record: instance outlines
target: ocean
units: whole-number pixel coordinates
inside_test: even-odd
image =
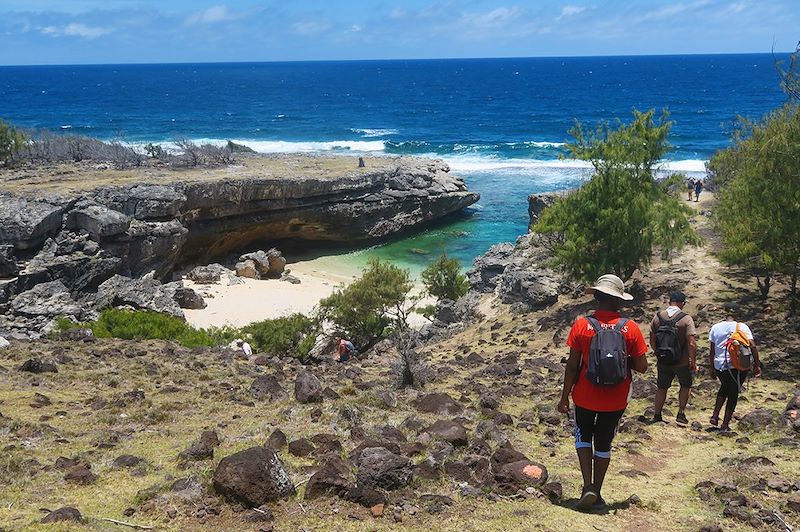
[[[417,272],[443,250],[466,265],[496,242],[513,241],[527,229],[527,194],[573,188],[589,176],[586,163],[562,158],[569,131],[576,119],[591,126],[601,121],[630,120],[632,109],[668,109],[673,125],[665,168],[703,177],[705,163],[716,150],[727,147],[737,116],[756,119],[785,102],[770,54],[724,55],[311,62],[0,67],[0,117],[17,125],[134,143],[167,142],[179,137],[212,142],[230,139],[263,152],[403,154],[442,157],[483,199],[463,216],[386,245],[352,252],[353,261],[362,261],[371,256],[386,257]]]

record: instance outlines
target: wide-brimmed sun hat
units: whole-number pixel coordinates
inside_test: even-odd
[[[620,278],[612,274],[605,274],[597,279],[593,286],[586,288],[586,294],[592,294],[596,291],[627,301],[634,299],[632,295],[624,291],[624,283]]]

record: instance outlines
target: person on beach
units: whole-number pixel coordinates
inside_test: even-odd
[[[715,426],[719,425],[719,416],[723,406],[725,406],[724,417],[720,426],[720,431],[725,433],[730,432],[730,423],[737,405],[739,394],[748,376],[750,370],[744,369],[749,365],[752,369],[754,377],[760,377],[762,371],[759,358],[758,349],[755,343],[752,332],[747,325],[736,320],[741,308],[737,303],[726,303],[724,307],[726,316],[724,320],[712,326],[709,334],[710,350],[710,375],[717,378],[721,383],[717,395],[714,410],[710,420],[711,425]],[[740,341],[736,338],[741,338],[742,343],[747,342],[752,359],[743,365],[741,361],[733,360],[731,354],[731,343]]]
[[[680,424],[688,424],[685,412],[693,382],[693,375],[697,371],[696,358],[697,345],[695,324],[692,317],[683,311],[686,301],[686,295],[679,291],[675,291],[670,294],[669,304],[666,309],[656,313],[650,325],[650,344],[656,356],[657,366],[657,390],[655,396],[653,422],[663,422],[662,413],[668,390],[676,376],[680,385],[679,396],[679,410],[675,420]]]
[[[244,355],[248,357],[253,354],[250,344],[241,339],[237,339],[235,342],[239,350],[241,350]]]
[[[703,183],[701,179],[699,179],[695,181],[695,189],[694,187],[695,195],[695,202],[699,202],[699,196],[703,189]]]
[[[338,355],[337,361],[342,362],[347,362],[351,357],[355,355],[355,348],[352,342],[342,337],[339,337],[337,343],[338,351],[337,355]]]
[[[577,455],[583,479],[583,488],[576,508],[584,510],[605,505],[601,492],[605,476],[610,463],[612,441],[627,405],[631,383],[630,369],[643,374],[647,368],[647,344],[636,322],[621,317],[620,310],[624,302],[632,300],[632,296],[624,291],[624,282],[615,275],[607,274],[600,277],[586,292],[594,296],[596,309],[593,315],[579,318],[574,322],[567,340],[570,351],[565,371],[562,393],[557,409],[562,413],[569,413],[571,393],[574,404],[575,435]]]
[[[695,183],[693,178],[689,177],[686,182],[687,184],[687,189],[688,195],[687,200],[690,201],[692,200],[692,195],[695,187]]]

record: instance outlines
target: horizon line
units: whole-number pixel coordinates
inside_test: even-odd
[[[210,65],[263,64],[310,63],[377,62],[437,61],[470,61],[500,59],[580,59],[625,58],[672,57],[734,56],[757,55],[789,55],[794,52],[768,51],[770,52],[733,52],[711,53],[674,53],[652,54],[632,54],[628,55],[618,54],[596,55],[507,56],[465,57],[416,58],[330,59],[267,60],[198,61],[139,62],[103,63],[40,63],[18,64],[0,64],[0,68],[31,67],[71,67],[94,66],[145,66],[168,65]]]

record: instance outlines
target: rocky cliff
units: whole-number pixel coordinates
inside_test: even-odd
[[[101,284],[118,274],[130,278],[165,279],[179,265],[209,262],[255,245],[289,239],[346,243],[373,242],[420,228],[424,224],[460,210],[478,201],[479,195],[468,190],[461,179],[450,174],[446,163],[422,158],[384,158],[363,169],[343,165],[342,158],[297,158],[278,161],[291,170],[288,177],[272,174],[258,175],[262,166],[249,165],[212,176],[177,172],[156,179],[146,175],[102,180],[99,186],[80,185],[80,176],[72,176],[59,191],[57,177],[51,176],[48,186],[37,186],[36,179],[11,177],[0,178],[0,311],[7,310],[15,297],[43,283],[60,282],[59,291],[77,295],[96,291]]]

